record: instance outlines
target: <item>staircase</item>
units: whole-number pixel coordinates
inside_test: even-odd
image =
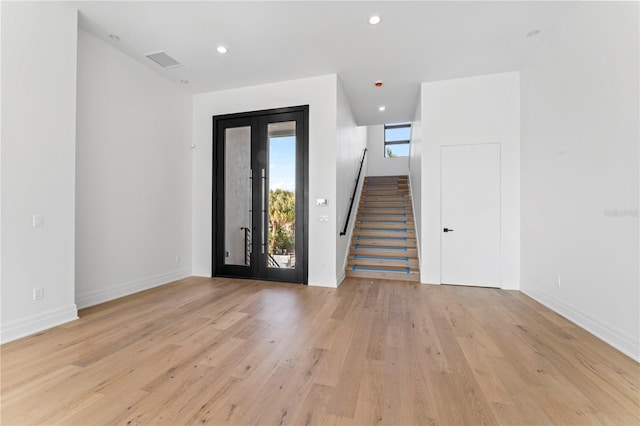
[[[363,188],[354,231],[346,275],[350,277],[396,280],[419,282],[419,273],[414,223],[407,176],[381,176],[379,177],[366,177]]]

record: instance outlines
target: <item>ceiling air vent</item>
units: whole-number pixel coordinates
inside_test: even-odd
[[[163,51],[153,53],[145,54],[145,56],[159,65],[166,69],[181,66],[182,64],[167,54]]]

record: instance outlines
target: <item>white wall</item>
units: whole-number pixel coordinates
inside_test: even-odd
[[[336,171],[337,175],[336,182],[337,226],[336,232],[338,236],[336,254],[337,278],[338,285],[342,282],[345,276],[345,271],[355,219],[357,211],[362,184],[365,174],[368,160],[366,158],[360,178],[347,233],[342,236],[338,235],[344,228],[347,213],[355,184],[360,163],[364,149],[367,145],[367,127],[357,127],[355,119],[349,101],[339,80],[338,79],[337,92],[337,120]]]
[[[640,359],[639,192],[639,63],[638,2],[589,2],[583,4],[563,21],[563,25],[545,36],[541,46],[521,72],[522,99],[522,290],[636,359]]]
[[[76,303],[81,307],[89,306],[188,276],[191,272],[191,120],[192,96],[88,32],[80,30],[78,34],[78,75],[76,231]]]
[[[74,241],[76,70],[77,11],[65,4],[56,3],[2,2],[1,40],[2,70],[2,140],[1,187],[2,202],[1,341],[6,342],[78,318],[74,300]],[[44,300],[32,301],[32,290],[37,287],[44,288]],[[44,215],[44,227],[32,228],[32,215]]]
[[[422,219],[421,230],[422,246],[421,281],[429,283],[441,283],[440,267],[441,263],[440,240],[442,235],[440,194],[441,176],[440,150],[442,146],[499,142],[501,146],[501,289],[519,289],[520,253],[519,213],[520,205],[520,173],[519,74],[515,72],[427,83],[423,83],[421,90],[422,140]]]
[[[386,158],[384,154],[385,153],[384,142],[384,125],[376,125],[372,126],[368,126],[367,132],[368,162],[367,176],[388,176],[409,175],[409,157]]]
[[[193,275],[211,276],[212,218],[212,116],[217,115],[244,112],[309,104],[309,204],[309,251],[308,280],[310,285],[336,287],[336,240],[337,236],[336,169],[337,77],[336,74],[310,78],[195,95],[193,111],[193,136],[196,148],[193,152]],[[328,198],[328,207],[316,207],[317,198]],[[319,222],[319,215],[329,215],[329,222]]]
[[[422,235],[423,212],[422,199],[422,144],[422,129],[421,98],[419,97],[412,123],[409,162],[409,179],[411,194],[418,253],[418,259],[420,267],[421,282],[426,283],[425,272],[423,269],[421,252],[423,252],[422,245],[426,242]]]

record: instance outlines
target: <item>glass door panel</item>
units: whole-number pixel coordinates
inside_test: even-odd
[[[224,196],[225,200],[224,211],[224,230],[225,250],[224,265],[235,265],[250,266],[252,249],[251,245],[252,237],[252,192],[251,169],[251,126],[245,126],[225,129],[224,142]]]
[[[290,121],[286,122],[268,123],[267,130],[268,174],[267,179],[269,183],[267,216],[268,220],[267,246],[268,251],[267,268],[278,268],[295,269],[296,251],[295,232],[296,226],[296,121]]]

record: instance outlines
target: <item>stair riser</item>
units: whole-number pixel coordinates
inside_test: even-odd
[[[397,185],[391,184],[376,184],[366,183],[363,185],[363,189],[380,189],[399,190],[397,189],[405,190],[409,189],[409,188],[407,184],[401,184]]]
[[[359,205],[358,214],[363,213],[375,213],[373,212],[382,213],[407,213],[412,211],[411,207],[404,205],[380,205],[371,203],[367,203],[360,206]]]
[[[375,222],[396,221],[402,222],[409,221],[413,222],[413,216],[377,216],[379,215],[373,216],[361,216],[359,215],[356,220],[358,221],[371,221]]]
[[[392,185],[369,185],[365,184],[362,188],[362,192],[369,191],[392,191],[390,192],[399,191],[407,192],[409,191],[409,187],[405,185],[398,186]]]
[[[405,175],[392,175],[390,176],[366,176],[365,179],[367,181],[403,181],[401,180],[407,181],[409,176]]]
[[[384,185],[372,186],[366,185],[362,187],[362,192],[385,192],[383,191],[390,192],[397,192],[408,193],[410,188],[406,187],[397,187],[389,185]]]
[[[348,269],[351,269],[354,264],[362,266],[383,267],[383,268],[387,266],[394,267],[409,267],[413,270],[418,268],[418,263],[417,259],[409,259],[409,261],[397,261],[383,260],[361,259],[354,259],[348,261]]]
[[[353,255],[359,255],[382,256],[406,256],[410,258],[417,258],[417,248],[409,248],[405,251],[406,250],[390,250],[380,249],[360,248],[356,249],[352,245],[350,253]]]
[[[370,184],[407,184],[409,179],[405,178],[400,178],[378,179],[371,179],[365,178],[365,183]]]
[[[383,187],[388,187],[396,189],[399,188],[408,188],[409,186],[407,182],[396,183],[388,182],[365,182],[362,188],[366,187],[370,188]]]
[[[367,196],[363,195],[362,199],[361,197],[361,202],[367,202],[365,203],[376,202],[411,202],[411,201],[410,197],[390,196]]]
[[[407,195],[409,194],[408,190],[368,190],[364,189],[362,192],[362,196],[383,196],[387,195],[391,196],[396,195]]]
[[[382,212],[378,211],[365,211],[359,213],[357,217],[357,221],[363,220],[367,221],[374,217],[380,217],[385,218],[392,221],[400,221],[400,222],[409,220],[413,221],[413,216],[412,212],[408,211],[396,211],[398,212],[386,211]],[[378,218],[374,220],[379,220]]]
[[[391,220],[400,221],[413,220],[413,216],[412,211],[408,210],[377,210],[361,210],[356,217],[357,217],[357,220],[368,220],[372,215],[379,216],[387,217]],[[398,215],[396,216],[387,216],[389,215]]]
[[[379,188],[400,189],[408,189],[408,186],[409,187],[407,183],[396,184],[390,183],[372,183],[368,182],[363,185],[364,188]]]
[[[366,216],[369,215],[374,214],[377,216],[384,216],[388,214],[393,214],[402,215],[404,214],[406,216],[400,216],[388,219],[390,220],[401,221],[405,221],[408,217],[411,221],[413,218],[413,214],[412,210],[404,210],[397,212],[393,213],[388,209],[384,209],[384,212],[377,211],[363,210],[359,210],[357,216],[358,220],[369,220],[370,216]]]
[[[366,271],[358,271],[346,270],[346,276],[351,277],[358,278],[379,279],[399,281],[419,282],[420,278],[418,273],[402,274],[404,273],[393,273]]]
[[[356,236],[352,240],[353,245],[357,244],[367,246],[380,246],[399,247],[416,248],[416,240],[409,238],[406,241],[402,240],[376,239],[364,239],[358,240]]]
[[[403,207],[407,209],[412,208],[411,200],[406,200],[404,201],[364,201],[360,202],[359,207],[390,207],[402,208]]]
[[[366,226],[375,227],[379,228],[385,225],[406,228],[413,228],[413,218],[406,217],[401,220],[371,220],[367,217],[362,219],[356,219],[356,226]]]
[[[365,182],[373,182],[392,181],[408,181],[408,176],[382,176],[378,177],[369,176],[365,177]]]
[[[390,224],[384,223],[361,223],[360,221],[356,221],[355,228],[364,227],[373,227],[381,229],[408,229],[413,228],[413,222],[393,224],[389,223]]]
[[[357,217],[365,217],[373,215],[380,216],[385,216],[394,215],[398,216],[398,221],[401,217],[405,217],[413,214],[412,210],[407,209],[403,210],[399,209],[360,209],[358,212]]]
[[[412,210],[390,209],[360,209],[358,216],[359,217],[363,215],[379,215],[398,214],[400,215],[405,213],[406,217],[412,216]],[[366,217],[368,216],[363,216]]]
[[[415,238],[415,231],[398,232],[384,231],[377,230],[375,231],[360,230],[356,229],[353,234],[354,236],[369,237],[378,237],[383,238],[392,237],[390,238],[398,237]]]

